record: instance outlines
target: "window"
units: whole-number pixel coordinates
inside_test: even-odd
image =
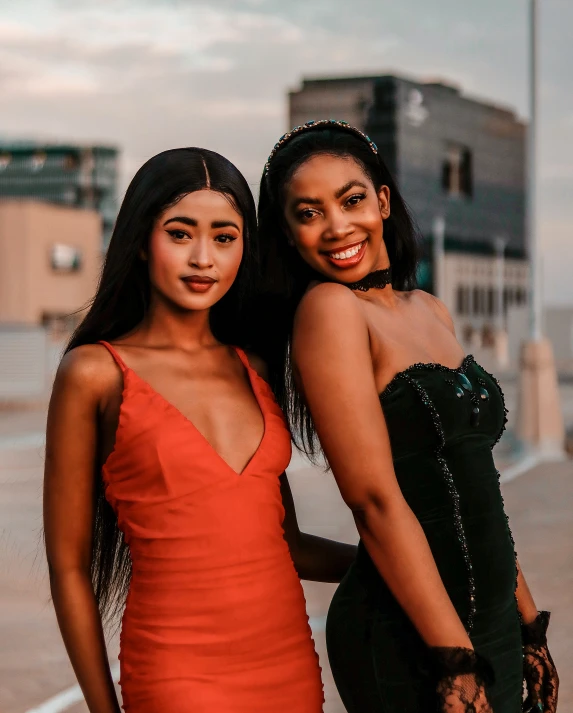
[[[5,154],[0,154],[0,171],[2,171],[6,169],[9,165],[11,161],[11,155],[8,153],[3,153]]]
[[[494,315],[495,303],[495,294],[493,288],[489,288],[487,292],[487,313],[490,317]]]
[[[463,197],[470,198],[473,193],[473,181],[472,152],[467,148],[457,144],[448,144],[446,148],[446,153],[442,165],[442,187],[444,192],[448,195],[454,197]]]
[[[32,171],[36,172],[41,170],[43,168],[47,158],[46,153],[40,151],[32,155],[30,159],[30,164]]]
[[[527,303],[527,292],[525,288],[518,288],[517,293],[517,297],[518,303],[519,305],[523,305]]]
[[[59,243],[52,246],[50,256],[50,261],[51,267],[54,271],[67,273],[79,271],[81,269],[82,257],[80,249],[64,244]]]
[[[469,315],[471,310],[471,297],[470,288],[466,286],[458,285],[456,292],[456,304],[457,314],[462,315]]]
[[[462,286],[458,286],[456,293],[456,310],[459,315],[465,315],[465,298],[464,289]]]
[[[79,166],[79,162],[77,156],[73,154],[69,154],[64,156],[63,163],[63,168],[66,170],[76,170]]]
[[[472,310],[474,315],[479,315],[481,312],[481,310],[480,287],[474,286],[473,291]]]

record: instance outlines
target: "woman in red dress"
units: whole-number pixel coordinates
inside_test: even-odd
[[[201,149],[177,149],[157,155],[139,170],[127,191],[111,242],[97,293],[88,314],[72,338],[57,375],[49,410],[45,486],[45,534],[53,600],[64,641],[91,713],[117,713],[119,708],[107,661],[102,622],[126,603],[121,629],[121,686],[126,713],[319,713],[322,709],[322,687],[299,577],[339,582],[354,557],[355,548],[299,533],[285,471],[291,455],[290,433],[264,377],[264,365],[239,347],[243,339],[242,312],[252,280],[255,245],[255,208],[248,185],[235,167],[220,155]]]

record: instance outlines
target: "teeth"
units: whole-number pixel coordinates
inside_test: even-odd
[[[361,244],[354,247],[344,252],[337,253],[331,254],[331,257],[338,260],[347,259],[356,255],[360,250],[362,246],[362,242]]]

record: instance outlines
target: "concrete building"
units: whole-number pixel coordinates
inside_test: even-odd
[[[69,330],[80,317],[74,313],[83,308],[94,294],[101,266],[101,217],[95,210],[72,208],[27,200],[0,200],[0,323],[35,326],[43,325],[53,329]]]
[[[102,248],[107,247],[117,213],[117,168],[118,150],[110,146],[86,146],[71,144],[52,144],[27,141],[0,141],[0,199],[11,198],[29,198],[69,206],[94,209],[100,214],[102,226]]]
[[[528,269],[525,244],[525,126],[511,110],[464,96],[458,88],[439,82],[418,82],[396,76],[385,75],[374,77],[304,79],[301,88],[289,94],[289,128],[313,119],[334,118],[345,120],[365,131],[378,146],[413,213],[424,239],[424,258],[420,267],[420,284],[425,289],[440,293],[454,317],[459,334],[474,346],[487,345],[491,332],[505,320],[508,309],[526,304]],[[444,254],[438,288],[432,250],[435,220],[445,219]]]

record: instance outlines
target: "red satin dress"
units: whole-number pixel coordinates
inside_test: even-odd
[[[102,469],[106,495],[115,512],[131,552],[133,573],[122,623],[120,663],[123,706],[126,713],[321,713],[323,698],[320,670],[310,631],[303,592],[281,529],[284,515],[278,480],[291,459],[291,442],[284,418],[266,382],[251,368],[245,354],[237,348],[264,418],[264,435],[255,454],[240,475],[227,464],[188,419],[126,365],[110,344],[103,342],[123,372],[124,386],[115,446]]]

